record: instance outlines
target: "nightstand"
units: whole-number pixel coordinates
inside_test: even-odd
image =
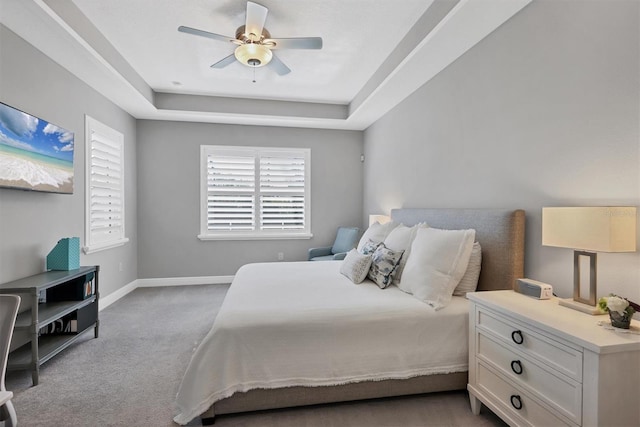
[[[598,326],[599,321],[608,322],[608,316],[596,317],[558,305],[557,299],[539,300],[511,291],[486,291],[466,294],[470,301],[469,358],[469,381],[468,388],[472,411],[477,415],[483,403],[510,425],[629,426],[640,426],[640,322],[632,320],[632,330],[626,333]]]

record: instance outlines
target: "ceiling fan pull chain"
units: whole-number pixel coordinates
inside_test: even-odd
[[[253,83],[256,83],[255,76],[255,72],[256,68],[254,65],[253,70]]]

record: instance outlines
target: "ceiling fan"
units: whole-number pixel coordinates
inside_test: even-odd
[[[185,26],[179,26],[178,31],[185,33],[222,41],[230,42],[237,45],[234,53],[211,65],[211,68],[224,68],[237,60],[243,64],[253,68],[264,66],[268,64],[280,75],[287,75],[291,70],[271,51],[279,49],[321,49],[323,44],[321,37],[286,38],[271,38],[271,34],[264,26],[268,11],[266,7],[250,1],[247,3],[246,22],[236,30],[235,37],[229,37]]]

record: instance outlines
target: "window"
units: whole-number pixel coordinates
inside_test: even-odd
[[[310,230],[310,149],[302,149],[213,146],[201,146],[201,230],[200,239],[287,239],[312,237]]]
[[[124,138],[122,134],[86,115],[85,123],[86,151],[86,192],[85,243],[84,252],[89,253],[122,245],[129,241],[125,236],[124,176]]]

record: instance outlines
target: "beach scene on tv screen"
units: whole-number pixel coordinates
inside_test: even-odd
[[[0,103],[0,186],[31,190],[61,193],[73,193],[73,169],[74,133],[2,103]]]

